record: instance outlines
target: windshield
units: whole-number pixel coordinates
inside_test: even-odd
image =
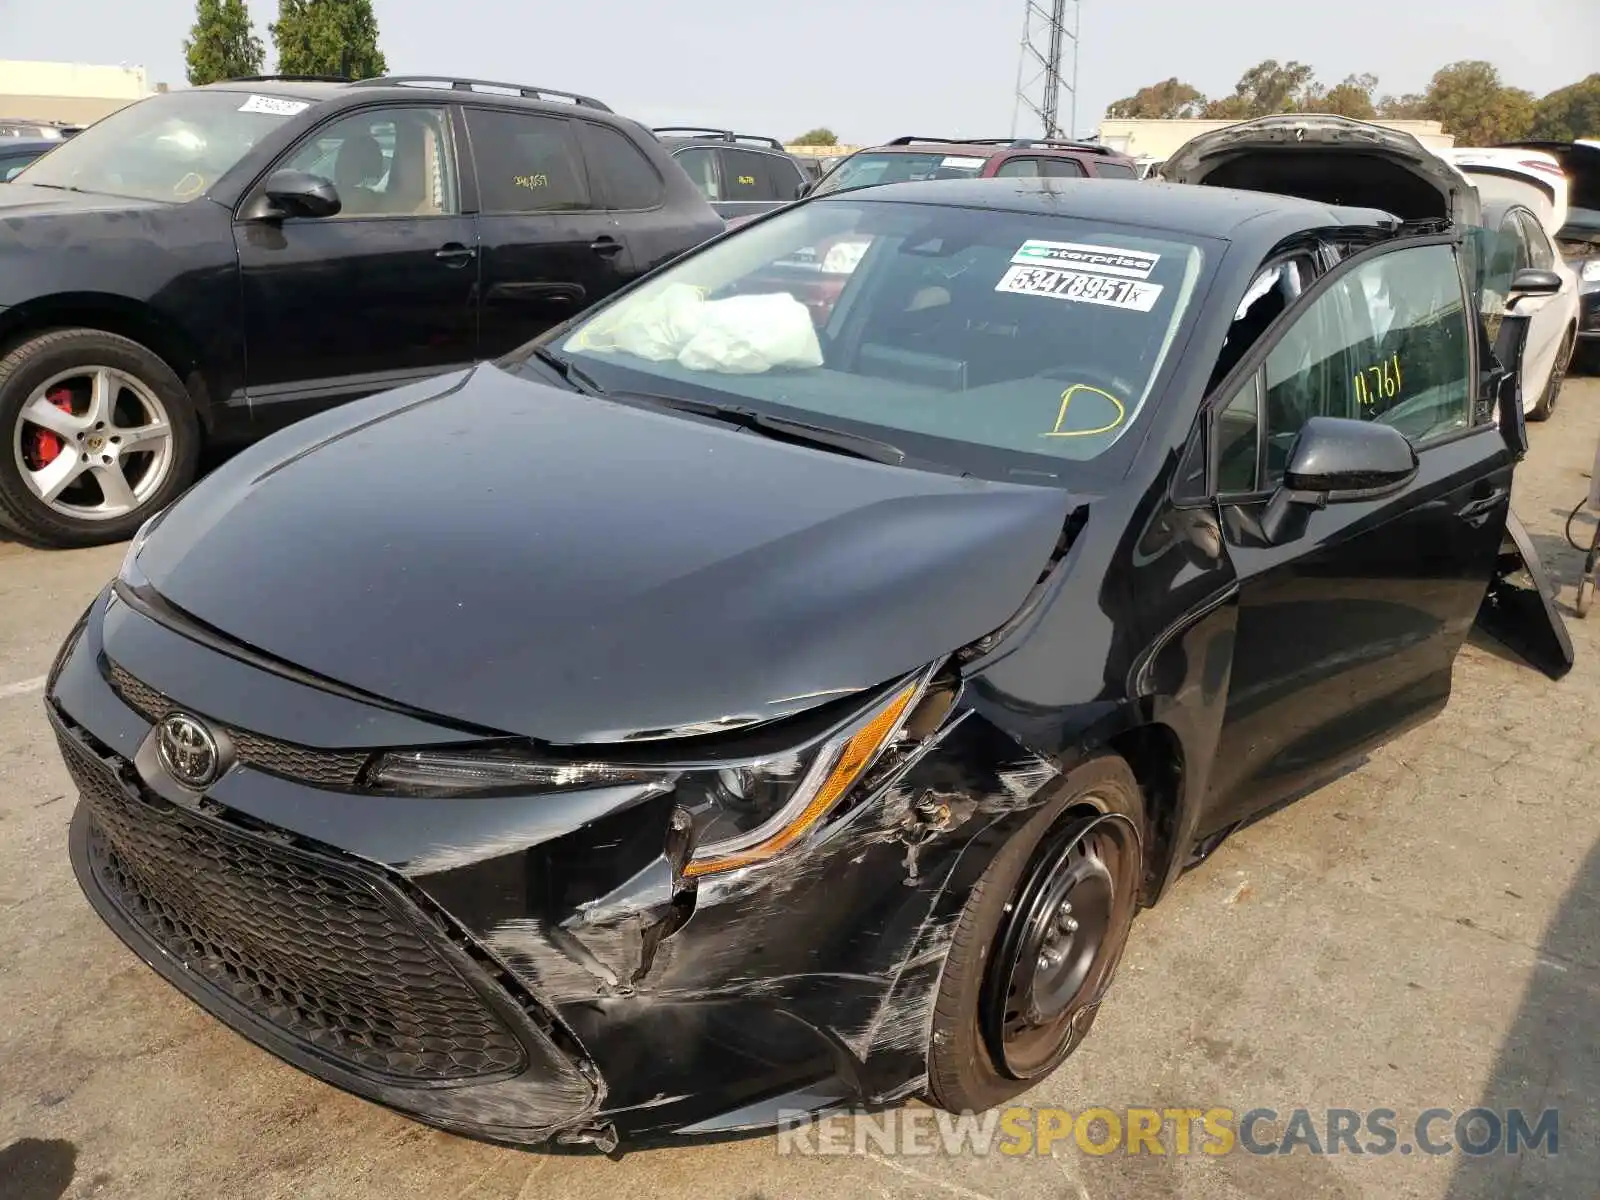
[[[559,348],[604,390],[684,397],[867,434],[920,459],[989,475],[1025,474],[1059,478],[1064,460],[1087,463],[1117,443],[1139,417],[1200,283],[1205,240],[1066,217],[892,202],[872,203],[862,198],[803,204],[692,255],[577,325]],[[1018,188],[1008,181],[997,200]]]
[[[938,179],[973,178],[979,176],[986,158],[967,154],[879,152],[863,152],[846,159],[816,186],[815,195],[880,184]]]
[[[13,182],[79,190],[142,199],[181,202],[200,195],[233,166],[268,132],[308,106],[308,101],[240,92],[195,90],[157,95],[120,109],[60,145],[16,176]]]

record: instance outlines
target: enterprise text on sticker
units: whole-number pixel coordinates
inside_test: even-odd
[[[1149,313],[1163,292],[1163,286],[1084,272],[1012,265],[995,288],[997,292],[1039,296],[1121,308]]]
[[[1148,279],[1161,258],[1159,254],[1092,244],[1029,239],[1011,258],[1013,264],[1070,268],[1139,279]]]

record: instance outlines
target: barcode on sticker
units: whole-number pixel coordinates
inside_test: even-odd
[[[1009,268],[996,287],[996,292],[1040,296],[1147,312],[1151,312],[1163,290],[1162,285],[1077,271],[1014,265]]]
[[[1013,264],[1070,268],[1139,279],[1148,279],[1161,257],[1157,254],[1102,245],[1030,239],[1021,246],[1011,259]]]

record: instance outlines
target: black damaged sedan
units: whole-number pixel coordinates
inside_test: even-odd
[[[47,710],[80,793],[70,844],[82,890],[109,926],[168,981],[244,1036],[319,1078],[448,1130],[523,1145],[760,1128],[782,1113],[920,1095],[951,1110],[986,1109],[1034,1085],[1080,1045],[1112,980],[1134,917],[1226,832],[1441,710],[1458,650],[1504,568],[1515,439],[1498,421],[1511,377],[1487,345],[1451,224],[1262,193],[1172,184],[1010,180],[894,186],[802,203],[717,240],[504,361],[361,401],[301,423],[235,458],[146,525],[50,674]]]

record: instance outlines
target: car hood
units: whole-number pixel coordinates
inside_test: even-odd
[[[1016,612],[1049,560],[1074,500],[1062,490],[992,482],[875,463],[773,440],[740,429],[590,398],[486,366],[327,412],[253,447],[197,485],[157,522],[138,551],[132,576],[179,610],[250,648],[341,684],[461,722],[556,743],[608,742],[775,719],[895,678],[992,631]]]
[[[131,212],[171,207],[162,202],[84,192],[74,192],[52,187],[36,186],[17,179],[0,189],[0,221],[32,216],[90,212],[97,213]]]
[[[1259,118],[1196,136],[1174,153],[1163,166],[1161,176],[1172,181],[1279,193],[1332,204],[1385,210],[1407,220],[1448,217],[1457,224],[1477,225],[1481,210],[1476,189],[1458,169],[1441,159],[1409,133],[1333,115],[1292,114]]]

